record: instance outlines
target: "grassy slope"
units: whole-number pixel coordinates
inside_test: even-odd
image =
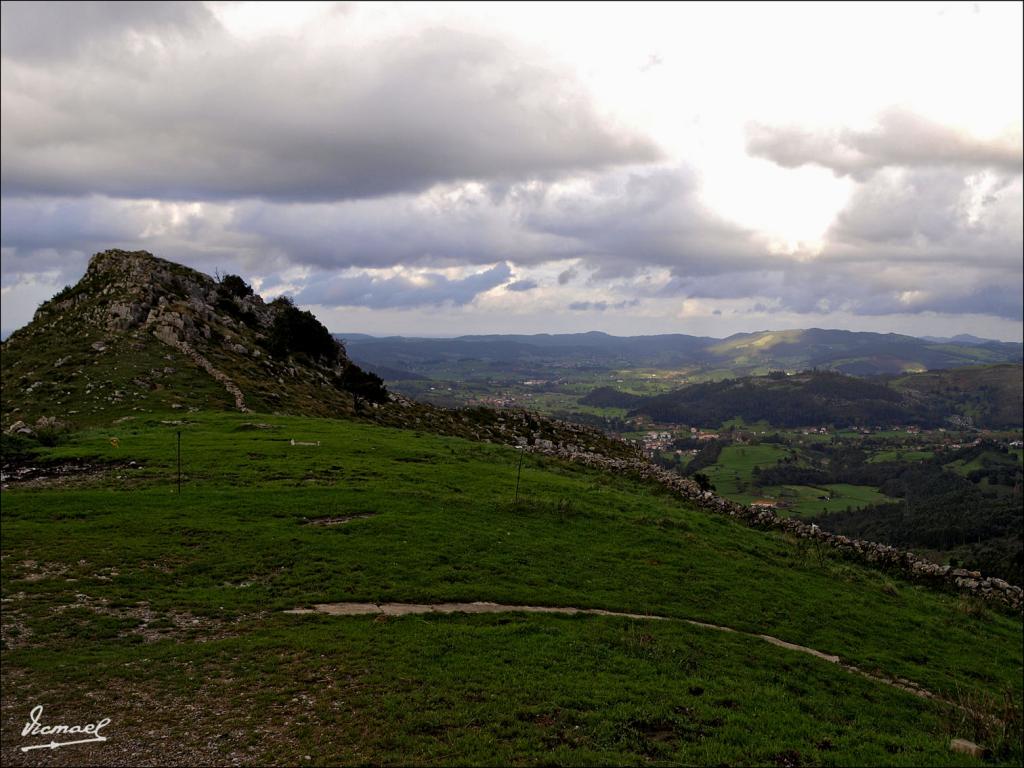
[[[950,470],[966,475],[973,471],[989,467],[1008,466],[1013,467],[1021,461],[1020,452],[1012,452],[1005,454],[995,451],[986,451],[968,461],[958,460],[950,462],[945,465]]]
[[[957,598],[929,591],[844,562],[818,558],[795,542],[692,510],[646,486],[532,456],[525,461],[521,505],[513,506],[515,450],[346,422],[278,417],[202,414],[182,427],[187,486],[181,498],[172,493],[174,429],[154,418],[81,433],[52,454],[140,460],[145,469],[112,471],[99,487],[3,492],[3,547],[5,742],[14,746],[25,713],[35,701],[110,715],[139,758],[169,756],[142,733],[159,725],[190,734],[207,761],[234,752],[255,759],[293,762],[308,753],[318,761],[634,763],[651,759],[704,763],[772,763],[793,751],[805,762],[844,764],[957,764],[944,745],[949,733],[975,737],[942,708],[845,673],[825,663],[747,639],[669,623],[596,618],[462,616],[391,619],[302,617],[277,614],[280,609],[331,600],[472,600],[595,607],[700,619],[775,636],[836,654],[864,668],[897,674],[954,697],[1021,697],[1021,622],[989,611],[964,611]],[[374,514],[334,527],[302,525],[304,516]],[[246,430],[250,421],[273,423],[278,430]],[[321,441],[321,447],[290,446],[289,439]]]
[[[3,414],[6,425],[20,419],[32,425],[39,416],[53,415],[80,425],[96,425],[124,415],[136,415],[140,409],[165,412],[173,407],[197,406],[214,409],[232,407],[233,399],[222,386],[196,368],[188,358],[147,334],[111,336],[84,324],[77,332],[51,333],[39,344],[32,339],[5,346],[3,369]],[[99,352],[90,347],[94,343],[106,344],[104,351]],[[138,384],[145,376],[149,385]]]

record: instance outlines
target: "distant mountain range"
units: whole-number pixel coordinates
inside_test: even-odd
[[[484,378],[505,374],[551,377],[553,367],[602,370],[631,368],[692,369],[736,375],[754,375],[776,370],[797,371],[818,368],[856,375],[896,374],[988,364],[1021,362],[1024,345],[962,336],[944,339],[814,328],[737,334],[723,339],[677,334],[619,337],[603,333],[516,335],[470,335],[446,339],[399,337],[378,338],[361,334],[335,334],[345,341],[351,359],[377,370],[385,379]]]

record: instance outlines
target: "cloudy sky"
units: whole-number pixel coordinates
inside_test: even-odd
[[[111,247],[142,249],[204,270],[239,273],[269,297],[288,292],[336,331],[416,335],[603,330],[618,334],[677,332],[717,336],[760,329],[823,327],[939,335],[962,333],[1022,340],[1022,4],[618,4],[29,3],[2,3],[2,220],[2,319],[5,332],[28,322],[37,304],[82,275],[90,253]]]

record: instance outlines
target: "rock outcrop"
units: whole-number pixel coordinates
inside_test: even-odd
[[[265,302],[238,276],[221,280],[141,251],[108,250],[93,256],[82,279],[40,306],[30,324],[12,334],[3,344],[4,425],[20,420],[28,424],[39,415],[57,414],[76,423],[117,410],[149,411],[170,408],[219,408],[229,404],[241,411],[255,410],[326,416],[350,415],[355,409],[355,399],[347,387],[355,379],[364,386],[371,377],[352,364],[344,350],[314,318],[286,301]],[[320,347],[313,353],[302,342],[311,330],[320,334]],[[280,321],[297,318],[303,323],[297,328]]]

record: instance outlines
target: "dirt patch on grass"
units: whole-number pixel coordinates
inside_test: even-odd
[[[22,593],[4,599],[0,623],[0,633],[5,651],[62,642],[79,637],[93,640],[135,638],[146,644],[169,640],[203,643],[240,635],[243,625],[265,618],[264,611],[228,619],[195,614],[186,611],[158,610],[145,603],[129,606],[111,606],[106,599],[97,599],[81,593],[76,594],[74,602],[39,608],[27,606]]]
[[[439,613],[443,614],[462,613],[478,614],[520,612],[530,613],[581,614],[662,620],[667,617],[582,608],[517,605],[506,605],[489,602],[480,601],[467,603],[414,604],[398,603],[340,603],[318,604],[310,608],[301,608],[284,611],[293,614],[325,613],[331,615],[347,616],[377,614],[400,616],[430,613]]]
[[[192,696],[175,695],[150,684],[116,681],[100,692],[85,690],[80,686],[69,686],[56,693],[41,693],[18,670],[18,674],[4,673],[4,709],[1,727],[4,735],[0,762],[6,766],[81,766],[245,765],[263,763],[261,745],[248,743],[254,733],[294,747],[285,729],[261,729],[259,723],[249,718],[238,723],[231,705],[210,688],[203,688]],[[38,704],[44,705],[43,722],[73,723],[111,718],[104,730],[106,742],[72,745],[53,750],[46,749],[23,752],[21,747],[45,742],[47,737],[22,737],[21,732],[31,709]]]
[[[5,463],[0,471],[0,490],[6,490],[10,488],[56,488],[87,484],[108,478],[112,474],[117,473],[119,480],[127,474],[142,468],[136,461],[110,463],[75,460],[49,464],[35,463]]]
[[[376,516],[376,513],[359,513],[355,514],[340,516],[332,516],[304,519],[304,525],[323,526],[332,526],[344,524],[354,520],[370,518]]]

